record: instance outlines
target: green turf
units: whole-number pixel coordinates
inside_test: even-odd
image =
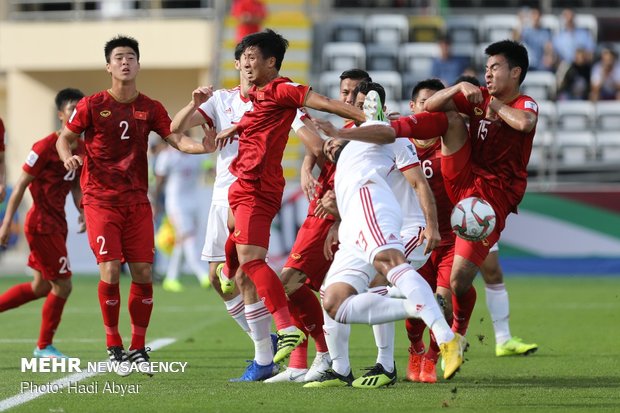
[[[17,412],[281,412],[391,412],[396,411],[533,412],[620,411],[620,277],[595,278],[591,277],[569,278],[511,277],[507,279],[511,301],[511,327],[514,334],[539,344],[539,352],[529,357],[499,358],[494,357],[494,339],[484,300],[484,288],[478,283],[479,299],[468,334],[471,345],[465,365],[452,381],[429,385],[401,381],[406,368],[407,344],[402,323],[398,324],[396,356],[400,377],[396,386],[387,389],[367,390],[349,388],[333,389],[304,389],[298,384],[228,383],[228,379],[241,374],[253,351],[249,340],[229,317],[214,292],[201,290],[194,279],[184,279],[188,291],[180,294],[167,293],[156,287],[155,306],[148,338],[174,337],[177,342],[152,354],[152,360],[187,361],[188,368],[185,374],[162,373],[152,378],[135,374],[125,378],[110,374],[96,376],[82,383],[99,382],[99,395],[58,394],[46,395],[13,409]],[[23,373],[19,371],[20,356],[30,357],[38,333],[41,302],[36,302],[0,315],[0,400],[19,394],[20,381],[44,383],[62,376],[61,374]],[[57,335],[57,347],[72,356],[92,361],[104,360],[105,355],[103,330],[96,294],[96,278],[78,277]],[[351,347],[352,364],[357,378],[363,368],[373,364],[376,353],[371,330],[368,326],[354,326]],[[103,384],[113,382],[127,384],[140,384],[140,393],[135,395],[102,394]],[[124,336],[129,336],[129,326],[124,298],[121,325]],[[25,278],[1,278],[0,291]],[[123,297],[127,296],[128,280],[123,278]]]

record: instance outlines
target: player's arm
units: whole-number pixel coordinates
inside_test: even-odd
[[[425,238],[427,243],[424,254],[430,253],[434,248],[438,246],[441,240],[438,224],[438,220],[436,204],[434,196],[420,166],[417,166],[403,171],[403,174],[409,183],[414,189],[418,197],[426,222],[426,226],[418,244],[419,246]]]
[[[209,128],[203,127],[204,135],[203,139],[199,142],[189,136],[182,133],[172,133],[163,139],[170,145],[181,152],[192,154],[197,154],[210,153],[214,152],[217,148],[215,141],[216,134],[214,130]]]
[[[536,126],[537,120],[537,114],[531,111],[510,107],[498,99],[492,97],[489,103],[489,107],[507,124],[512,128],[520,132],[527,133],[531,131]]]
[[[320,119],[312,119],[316,126],[328,136],[340,139],[360,141],[362,142],[378,144],[386,144],[395,142],[396,135],[394,129],[390,126],[384,123],[368,125],[363,127],[355,128],[344,128],[338,129],[328,121]]]
[[[56,148],[61,161],[63,161],[64,165],[67,170],[74,170],[80,167],[83,163],[82,157],[73,154],[71,148],[72,144],[80,138],[80,135],[73,132],[65,126],[62,130],[56,144]]]
[[[301,186],[302,190],[306,196],[309,202],[316,196],[316,189],[321,186],[317,179],[313,176],[312,172],[317,159],[306,147],[306,153],[303,160],[300,172],[300,176]]]
[[[339,210],[337,205],[335,192],[332,190],[328,190],[321,199],[318,199],[314,213],[316,217],[322,218],[326,218],[329,214],[340,220]]]
[[[6,172],[5,153],[4,151],[0,151],[0,202],[3,202],[6,195]],[[1,140],[3,138],[1,137],[0,137]]]
[[[79,214],[78,218],[78,222],[79,226],[78,233],[82,233],[85,232],[86,228],[84,216],[84,211],[81,205],[82,197],[83,195],[78,178],[75,178],[72,185],[71,192],[74,204]]]
[[[12,220],[23,198],[24,193],[29,184],[36,178],[26,172],[22,172],[16,183],[13,191],[9,199],[2,224],[0,227],[0,246],[7,247],[10,233],[10,228]]]
[[[338,115],[346,119],[352,119],[361,122],[365,122],[365,116],[363,111],[353,106],[337,100],[331,99],[310,90],[306,96],[304,106],[317,110]]]
[[[320,137],[319,133],[313,123],[308,117],[304,117],[302,121],[303,122],[303,126],[295,130],[295,132],[302,142],[308,151],[316,157],[314,158],[319,158],[321,156],[322,152],[323,139]]]
[[[330,228],[324,244],[324,255],[327,260],[333,260],[334,256],[333,247],[338,245],[339,241],[338,232],[340,224],[340,220],[336,220]]]
[[[460,91],[467,100],[467,101],[473,104],[478,104],[483,102],[483,97],[480,88],[468,82],[460,82],[460,83],[442,90],[438,91],[426,100],[424,104],[424,110],[431,112],[444,112],[458,110],[453,99]]]
[[[207,101],[213,94],[212,87],[199,87],[192,92],[192,98],[189,103],[178,112],[173,118],[170,127],[172,133],[182,133],[194,127],[206,123],[206,120],[198,110],[201,104]]]

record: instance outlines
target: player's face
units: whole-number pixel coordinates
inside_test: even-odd
[[[323,153],[329,161],[330,160],[334,164],[337,160],[338,154],[342,147],[346,144],[345,140],[333,138],[330,138],[323,142]]]
[[[421,89],[418,93],[415,101],[410,101],[409,106],[412,114],[416,114],[424,111],[424,105],[425,101],[436,93],[436,90],[426,89]]]
[[[488,58],[485,70],[485,80],[489,93],[493,96],[497,96],[508,93],[512,93],[514,87],[518,89],[518,84],[520,72],[520,68],[516,67],[511,69],[507,60],[503,55],[495,55]]]
[[[110,55],[110,63],[106,63],[106,70],[111,74],[113,78],[123,81],[127,81],[135,79],[140,68],[136,53],[131,47],[118,47],[113,49]]]
[[[355,103],[355,99],[353,93],[354,90],[360,82],[360,80],[348,79],[342,79],[340,85],[340,101],[350,105],[352,105]]]
[[[66,103],[61,111],[58,111],[58,117],[60,120],[63,126],[65,125],[71,116],[78,102],[79,101],[71,101]]]
[[[259,49],[255,47],[247,47],[241,56],[240,65],[242,75],[246,76],[247,80],[258,86],[262,86],[271,80],[271,74],[274,69],[275,71],[275,58],[273,57],[265,59]]]

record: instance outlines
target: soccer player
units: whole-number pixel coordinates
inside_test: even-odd
[[[305,334],[294,325],[291,319],[284,288],[277,275],[265,262],[269,240],[271,222],[280,208],[285,181],[283,175],[281,162],[289,131],[298,109],[304,106],[314,109],[333,113],[346,118],[363,120],[363,113],[350,105],[329,99],[312,91],[308,87],[294,83],[278,74],[289,42],[273,31],[268,29],[262,32],[249,35],[242,40],[241,70],[245,72],[253,85],[249,93],[254,109],[246,113],[239,123],[219,133],[216,140],[220,143],[239,133],[239,156],[232,162],[230,170],[238,179],[231,185],[228,196],[235,220],[235,227],[226,244],[226,259],[230,275],[234,275],[239,268],[254,282],[259,295],[273,316],[279,334],[278,349],[274,357],[274,362],[279,362],[288,356],[292,350],[305,340]]]
[[[71,272],[66,246],[67,226],[65,211],[65,204],[68,193],[72,193],[74,203],[79,212],[80,233],[85,230],[83,212],[80,205],[82,195],[77,177],[80,169],[67,171],[59,157],[55,147],[60,131],[52,133],[34,144],[22,168],[22,172],[9,199],[5,216],[0,229],[0,246],[7,246],[11,223],[27,187],[31,192],[33,203],[25,219],[24,231],[30,250],[28,265],[35,272],[33,281],[13,286],[0,296],[0,313],[46,296],[42,311],[42,318],[39,339],[33,353],[35,357],[67,358],[53,346],[53,338],[61,319],[64,307],[72,289]],[[65,125],[79,100],[84,96],[79,90],[67,88],[60,91],[55,97],[58,119]],[[70,152],[81,157],[84,152],[84,143],[79,139],[72,143]]]
[[[0,119],[0,202],[3,202],[6,195],[6,174],[5,151],[5,128],[2,119]]]
[[[146,368],[149,358],[145,344],[145,339],[153,305],[152,280],[152,265],[154,253],[154,233],[152,212],[148,197],[147,162],[148,135],[152,130],[174,147],[186,153],[205,153],[213,150],[214,142],[207,137],[198,143],[188,136],[170,132],[170,119],[162,104],[138,92],[136,78],[140,69],[138,41],[129,37],[117,36],[106,43],[104,49],[107,71],[111,77],[112,85],[109,89],[84,98],[79,102],[56,143],[59,155],[68,171],[74,171],[83,164],[81,183],[85,216],[89,243],[99,265],[100,275],[98,295],[105,328],[108,353],[111,363],[128,365],[130,361]],[[132,329],[131,345],[126,353],[118,327],[120,301],[119,285],[121,262],[123,258],[128,264],[132,279],[128,303]],[[84,132],[86,153],[84,157],[72,154],[69,148],[79,137]],[[132,371],[128,368],[119,371]]]
[[[158,154],[155,164],[154,172],[156,181],[155,200],[159,199],[161,192],[165,190],[165,208],[167,216],[174,228],[175,236],[175,243],[170,258],[166,274],[162,286],[164,290],[172,292],[183,292],[183,287],[178,279],[184,258],[192,271],[196,276],[202,287],[207,288],[211,285],[208,273],[199,258],[196,242],[196,230],[200,221],[201,206],[200,179],[203,174],[203,168],[204,156],[185,154],[168,146]]]
[[[392,143],[398,134],[385,122],[368,122],[360,128],[336,130],[329,122],[316,121],[317,125],[329,136],[350,140],[364,140],[350,142],[343,149],[333,140],[326,142],[325,150],[333,156],[340,151],[335,179],[335,190],[338,206],[342,219],[339,230],[340,246],[323,285],[324,294],[323,307],[332,320],[345,324],[361,323],[374,325],[411,317],[421,317],[429,325],[441,344],[443,356],[446,361],[445,377],[451,378],[463,362],[463,353],[467,344],[465,339],[450,330],[428,285],[406,261],[403,244],[400,235],[402,216],[400,206],[386,180],[394,166],[393,151],[386,143]],[[377,272],[382,274],[402,291],[408,299],[400,300],[365,292]],[[426,136],[436,136],[445,130],[445,118],[429,115],[410,119],[419,133]],[[364,109],[369,119],[376,119],[375,113],[381,108],[382,90],[372,90],[367,94]],[[330,372],[334,379],[349,385],[353,382],[352,371],[339,371],[334,358],[334,365]],[[331,335],[326,335],[330,349],[349,344],[332,341]],[[318,381],[305,385],[309,387],[323,387]]]
[[[475,304],[476,294],[472,287],[473,280],[493,244],[497,242],[504,227],[506,218],[510,212],[515,212],[524,194],[527,183],[527,165],[531,151],[538,115],[538,106],[532,98],[520,94],[519,88],[525,77],[528,69],[528,54],[524,46],[517,42],[507,40],[491,44],[485,51],[488,56],[485,72],[486,87],[477,87],[466,81],[437,92],[425,101],[424,109],[431,111],[448,111],[449,127],[446,133],[442,134],[441,161],[442,174],[448,194],[454,203],[467,197],[478,196],[493,205],[497,218],[495,230],[484,241],[474,242],[457,237],[455,243],[455,253],[450,282],[452,291],[464,315],[455,320],[455,327],[460,331],[467,330],[467,321]],[[462,119],[457,112],[461,112],[469,116],[469,135]]]

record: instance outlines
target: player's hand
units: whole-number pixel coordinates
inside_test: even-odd
[[[6,196],[6,185],[2,184],[0,184],[0,203],[3,202]]]
[[[438,229],[436,228],[426,227],[422,233],[418,241],[417,246],[421,246],[425,239],[426,240],[426,244],[425,248],[423,252],[425,256],[430,253],[439,245],[441,241],[441,237]]]
[[[400,112],[398,111],[392,111],[387,114],[387,119],[391,121],[394,120],[398,120],[401,116]]]
[[[86,225],[84,215],[83,211],[82,213],[81,211],[78,217],[78,229],[77,233],[84,233],[86,230]]]
[[[217,148],[221,149],[227,144],[233,142],[234,137],[237,133],[238,125],[233,125],[233,126],[223,130],[218,133],[215,138],[215,143]]]
[[[338,211],[335,194],[333,190],[327,190],[323,197],[317,200],[317,205],[314,212],[315,216],[323,219],[330,215],[339,216]]]
[[[331,226],[328,232],[324,245],[324,255],[326,259],[330,261],[333,260],[334,254],[334,248],[338,246],[339,241],[338,236],[338,231],[340,223],[341,222],[337,221]]]
[[[309,202],[316,197],[318,188],[322,186],[318,180],[312,175],[312,171],[307,170],[306,168],[302,168],[300,175],[301,185],[302,190]]]
[[[215,141],[217,134],[214,128],[209,128],[206,124],[202,124],[201,126],[204,132],[204,136],[202,142],[204,148],[206,153],[210,153],[214,152],[217,148]]]
[[[72,155],[71,157],[67,158],[64,162],[64,167],[68,170],[75,170],[79,168],[79,167],[83,165],[83,161],[81,157],[78,155]]]
[[[10,222],[9,225],[4,225],[0,226],[0,247],[6,248],[8,246],[8,242],[10,234]]]
[[[202,86],[192,91],[192,101],[193,105],[197,108],[203,103],[207,101],[213,94],[213,86]]]
[[[483,97],[480,88],[468,82],[460,82],[459,85],[459,89],[461,92],[469,102],[475,104],[479,104],[483,102]]]
[[[323,119],[313,118],[312,120],[316,127],[321,131],[327,136],[329,137],[333,137],[337,138],[338,136],[338,129],[329,121]]]

